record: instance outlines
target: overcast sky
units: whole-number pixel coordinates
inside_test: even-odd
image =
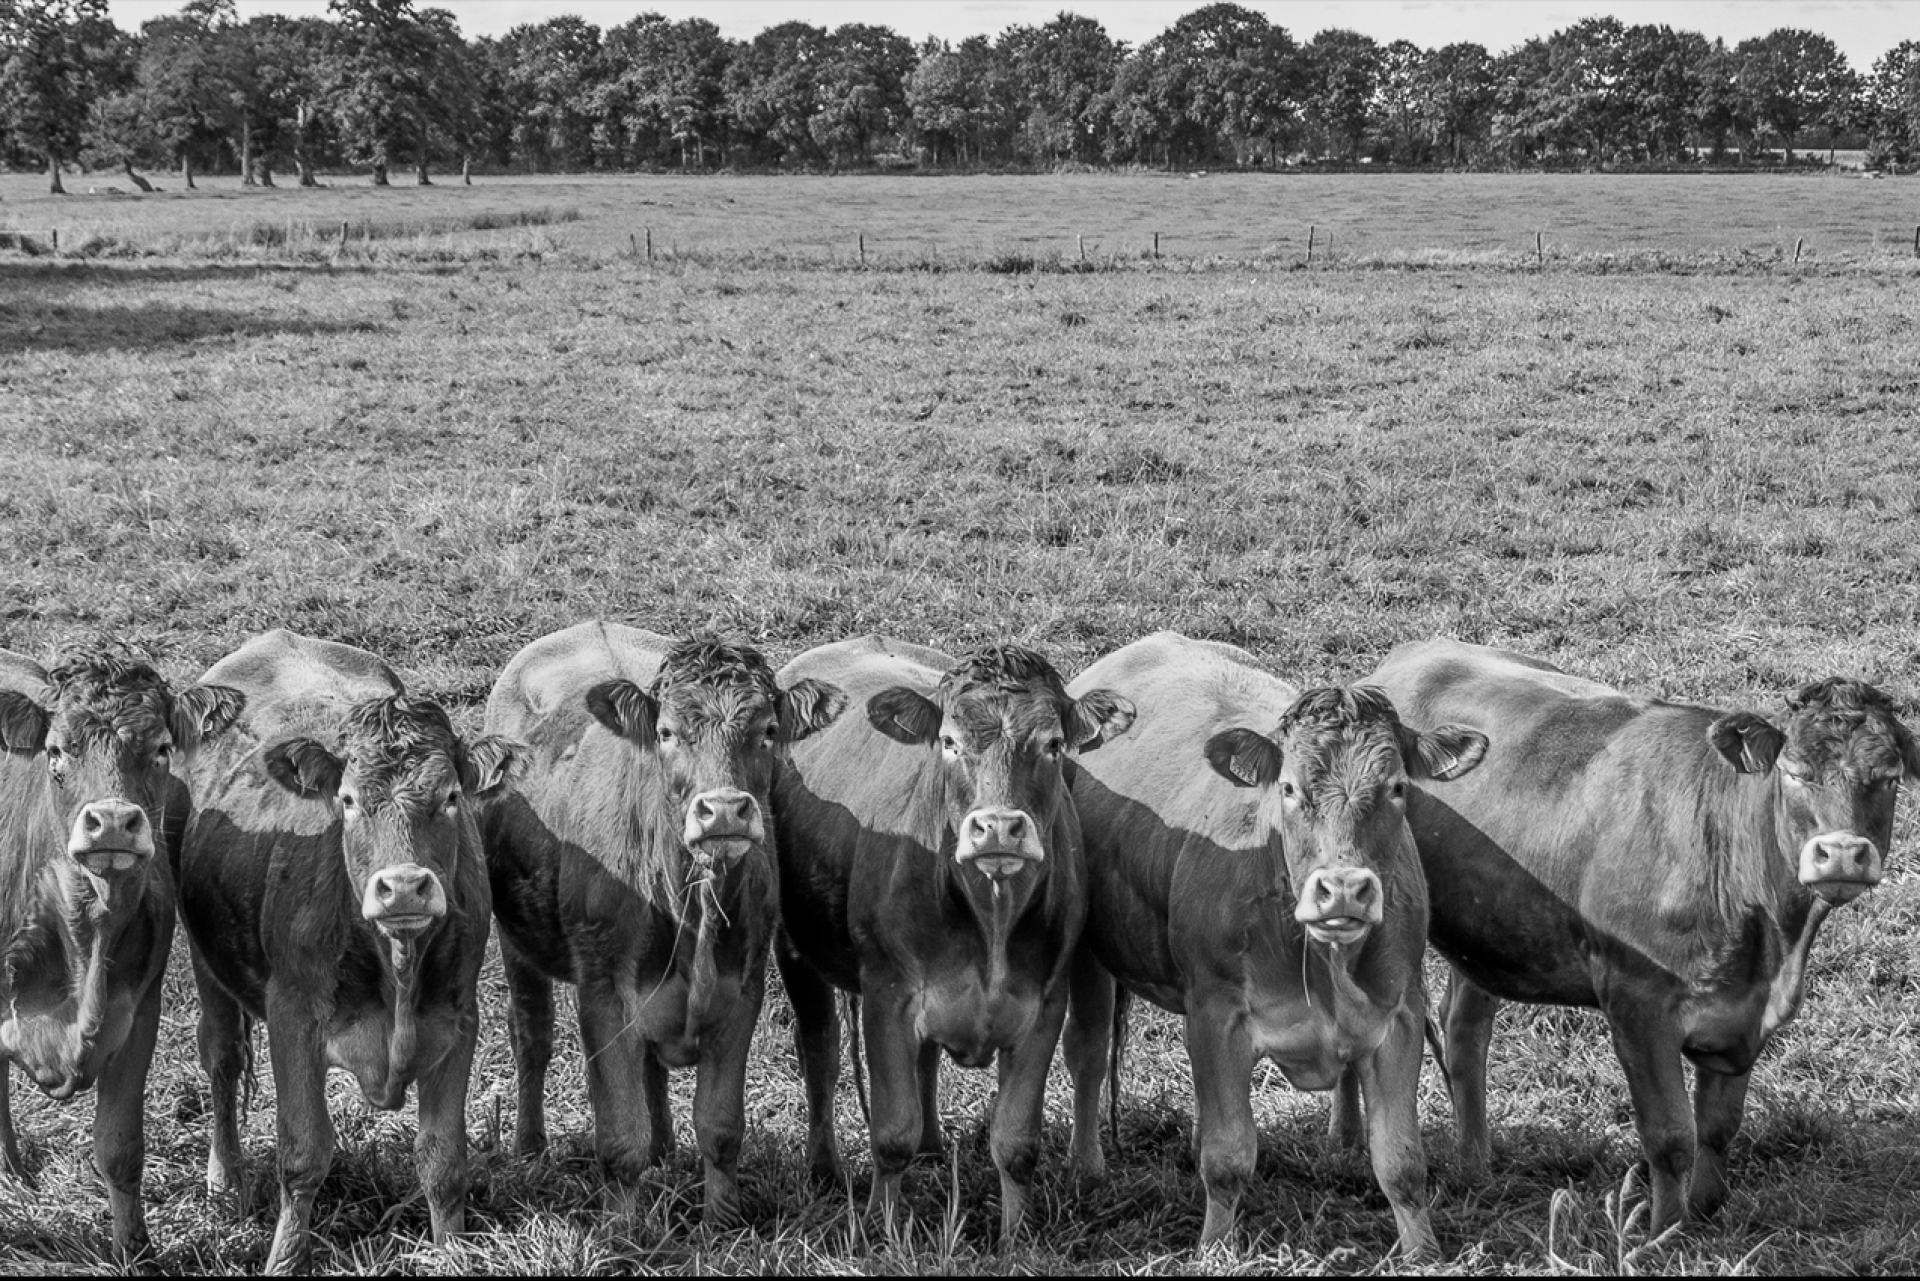
[[[1240,0],[1303,39],[1331,26],[1356,29],[1384,42],[1403,37],[1425,48],[1460,40],[1477,42],[1496,52],[1590,16],[1611,14],[1628,23],[1663,23],[1736,42],[1786,25],[1814,30],[1832,38],[1859,72],[1867,72],[1881,54],[1904,39],[1920,39],[1920,0],[1511,0]],[[917,41],[930,34],[954,41],[975,34],[993,35],[1012,24],[1041,24],[1063,9],[1098,19],[1115,38],[1137,44],[1153,37],[1180,15],[1202,6],[1202,0],[912,0],[563,0],[422,0],[422,5],[452,10],[465,35],[499,35],[516,25],[572,12],[605,29],[650,10],[676,19],[694,14],[711,20],[729,37],[746,38],[782,21],[801,20],[828,27],[851,21],[884,24]],[[180,0],[108,0],[115,21],[129,27],[180,8]],[[237,0],[243,18],[258,13],[325,14],[326,0]]]

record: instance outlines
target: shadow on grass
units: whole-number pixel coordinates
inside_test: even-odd
[[[286,335],[315,338],[346,334],[382,332],[385,327],[369,321],[322,321],[224,309],[152,304],[128,306],[89,306],[30,303],[24,306],[0,304],[0,356],[57,350],[81,354],[128,352],[185,345],[220,339],[234,340]]]

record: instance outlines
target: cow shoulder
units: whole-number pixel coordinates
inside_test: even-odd
[[[24,694],[43,706],[52,694],[48,674],[41,665],[28,657],[5,649],[0,649],[0,691],[9,691]]]

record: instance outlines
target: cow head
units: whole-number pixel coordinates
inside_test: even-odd
[[[1381,872],[1417,856],[1405,815],[1408,779],[1450,780],[1471,771],[1484,756],[1488,740],[1479,732],[1451,725],[1420,733],[1402,724],[1386,694],[1372,687],[1326,687],[1304,691],[1285,714],[1273,738],[1240,727],[1215,734],[1204,747],[1214,771],[1237,786],[1267,789],[1262,805],[1273,830],[1279,833],[1296,902],[1295,916],[1315,942],[1358,945],[1384,920],[1385,896]]]
[[[198,685],[175,696],[151,665],[118,648],[96,645],[63,653],[47,672],[52,697],[45,705],[18,691],[0,691],[0,744],[10,751],[41,754],[56,828],[47,838],[64,843],[64,850],[104,903],[138,896],[121,890],[141,885],[157,851],[176,833],[156,831],[164,823],[166,794],[177,759],[230,726],[245,702],[236,689]]]
[[[845,695],[835,685],[806,678],[782,690],[765,658],[755,648],[705,639],[682,640],[669,651],[648,689],[622,678],[596,685],[586,695],[588,709],[606,729],[633,744],[653,766],[664,816],[678,823],[678,842],[695,867],[710,874],[732,868],[752,849],[772,855],[768,832],[769,795],[776,758],[785,745],[828,727],[845,707]]]
[[[432,700],[400,694],[356,704],[345,716],[339,755],[310,737],[272,744],[265,752],[266,769],[276,783],[298,796],[329,802],[341,820],[342,855],[362,919],[393,944],[420,943],[450,915],[447,885],[459,875],[462,857],[477,857],[480,846],[470,801],[497,790],[510,774],[520,748],[494,735],[463,743],[445,711]]]
[[[967,876],[980,879],[997,895],[1003,885],[1044,867],[1055,814],[1067,790],[1062,773],[1068,751],[1084,750],[1126,731],[1136,714],[1131,703],[1108,690],[1096,689],[1075,700],[1045,658],[1023,647],[1008,645],[979,650],[944,675],[932,699],[906,687],[891,687],[871,697],[866,711],[872,725],[895,740],[939,750],[947,826],[954,834],[953,858]]]
[[[1708,730],[1711,744],[1734,768],[1744,773],[1777,775],[1780,791],[1776,813],[1785,849],[1798,849],[1798,880],[1831,903],[1846,903],[1879,883],[1884,873],[1883,858],[1890,842],[1899,782],[1903,776],[1920,778],[1920,749],[1885,694],[1862,682],[1830,679],[1806,686],[1790,699],[1784,728],[1749,712],[1720,716]]]

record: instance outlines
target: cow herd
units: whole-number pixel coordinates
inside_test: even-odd
[[[1880,881],[1901,778],[1920,776],[1920,752],[1886,696],[1854,680],[1810,683],[1774,718],[1639,698],[1508,652],[1445,640],[1401,646],[1362,684],[1298,690],[1235,648],[1161,632],[1107,655],[1070,683],[1032,649],[998,644],[959,657],[876,636],[816,647],[776,672],[753,647],[593,622],[543,637],[515,655],[495,684],[476,738],[364,650],[277,630],[254,639],[176,691],[146,661],[106,642],[63,652],[47,666],[0,650],[0,1158],[9,1177],[28,1178],[7,1103],[13,1065],[56,1100],[95,1088],[94,1154],[123,1258],[148,1247],[141,1197],[144,1098],[176,920],[183,925],[199,997],[199,1055],[210,1086],[208,1190],[232,1197],[243,1186],[236,1100],[262,1022],[275,1086],[280,1210],[268,1271],[311,1264],[313,1205],[334,1151],[324,1078],[344,1069],[375,1108],[398,1109],[417,1090],[416,1166],[437,1242],[464,1228],[467,1088],[480,1022],[478,979],[497,922],[517,1083],[516,1151],[542,1151],[557,981],[575,987],[597,1158],[611,1183],[630,1186],[672,1146],[667,1073],[692,1067],[707,1221],[737,1223],[749,1056],[771,959],[790,997],[808,1112],[807,1163],[822,1182],[843,1179],[833,1119],[846,1007],[870,1082],[871,1213],[893,1221],[907,1164],[941,1147],[940,1059],[999,1073],[990,1129],[1004,1240],[1027,1220],[1049,1066],[1059,1045],[1073,1083],[1072,1167],[1099,1177],[1101,1091],[1118,1091],[1127,1001],[1142,997],[1184,1019],[1207,1242],[1229,1236],[1255,1164],[1253,1068],[1268,1059],[1298,1088],[1335,1091],[1334,1134],[1368,1151],[1408,1260],[1437,1258],[1415,1101],[1422,1056],[1430,1043],[1451,1090],[1465,1176],[1489,1162],[1485,1062],[1500,1000],[1597,1008],[1608,1021],[1649,1165],[1653,1231],[1718,1208],[1755,1058],[1800,1005],[1808,955],[1824,917]],[[1421,959],[1431,943],[1453,970],[1436,1029],[1428,1014]]]

